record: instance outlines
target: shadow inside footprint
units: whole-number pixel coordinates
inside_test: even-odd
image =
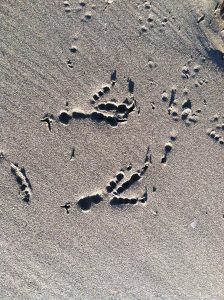
[[[94,204],[98,204],[103,200],[102,196],[99,195],[99,194],[95,194],[97,195],[88,196],[80,199],[77,204],[78,204],[78,205],[81,209],[81,210],[85,211],[90,210],[90,209],[93,203]]]
[[[147,199],[148,201],[148,196],[147,189],[146,187],[144,194],[140,197],[131,198],[125,197],[114,196],[110,201],[110,205],[113,206],[117,206],[117,207],[121,206],[122,207],[128,204],[131,205],[135,205],[140,202],[141,203],[146,203]]]
[[[66,125],[67,125],[72,118],[73,117],[66,112],[62,112],[59,116],[60,117],[58,117],[60,122]]]
[[[111,206],[119,206],[129,204],[133,204],[131,205],[137,204],[138,200],[138,199],[133,198],[133,199],[118,197],[113,197],[110,202]]]

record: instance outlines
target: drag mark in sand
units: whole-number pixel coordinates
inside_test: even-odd
[[[14,163],[9,159],[6,156],[4,152],[0,152],[0,162],[6,162],[7,164],[7,168],[10,168],[11,172],[16,180],[17,183],[19,187],[20,192],[19,195],[22,200],[27,203],[29,203],[31,199],[32,193],[32,186],[30,181],[27,175],[26,171],[24,167],[20,167],[18,163]]]
[[[16,163],[11,163],[11,173],[14,175],[19,186],[20,191],[22,196],[22,200],[27,203],[31,200],[30,199],[32,192],[32,187],[30,182],[26,174],[25,168],[23,167],[20,168],[18,164]]]

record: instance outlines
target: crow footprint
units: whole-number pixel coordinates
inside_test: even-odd
[[[110,93],[111,89],[115,86],[117,79],[115,70],[111,75],[111,80],[110,84],[105,85],[95,93],[92,95],[91,104],[93,107],[93,111],[88,112],[84,112],[80,110],[74,109],[71,111],[65,110],[60,112],[56,117],[51,114],[45,114],[41,121],[47,123],[49,131],[53,130],[52,129],[52,122],[55,121],[67,125],[73,120],[81,120],[88,119],[97,123],[106,123],[113,127],[117,127],[119,123],[123,123],[127,122],[129,115],[137,108],[137,104],[134,98],[134,82],[130,79],[128,79],[128,90],[129,94],[123,102],[119,103],[114,99],[106,102],[101,101],[105,95]]]
[[[121,169],[115,176],[106,186],[106,188],[102,195],[99,194],[92,196],[80,199],[78,202],[79,207],[83,210],[83,203],[88,203],[88,209],[90,209],[91,205],[100,203],[103,199],[103,194],[105,199],[109,197],[110,205],[115,206],[129,204],[137,204],[138,202],[145,203],[147,200],[147,191],[145,191],[143,195],[139,197],[134,197],[132,198],[119,196],[140,180],[144,175],[148,168],[151,161],[151,156],[149,152],[149,148],[148,148],[145,159],[143,167],[134,172],[125,180],[125,171],[131,172],[132,168],[130,164],[126,169]],[[80,203],[82,206],[81,208]]]
[[[105,190],[95,194],[80,198],[77,203],[78,207],[84,212],[89,211],[93,205],[96,205],[105,200],[109,200],[110,206],[120,206],[122,207],[128,204],[132,204],[132,205],[140,203],[146,203],[148,198],[147,190],[146,187],[144,192],[141,196],[131,197],[125,197],[121,195],[126,191],[130,189],[133,185],[140,181],[149,167],[151,163],[151,155],[148,148],[143,166],[128,176],[125,176],[125,172],[129,172],[133,169],[131,164],[127,167],[118,171],[114,178],[112,178],[106,186]],[[66,202],[65,205],[60,206],[65,209],[68,214],[71,206],[71,202]]]

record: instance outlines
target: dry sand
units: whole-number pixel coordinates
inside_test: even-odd
[[[224,300],[224,104],[223,100],[224,72],[223,50],[224,46],[224,8],[219,0],[153,0],[149,1],[135,0],[83,0],[56,1],[0,0],[1,27],[0,64],[1,69],[0,116],[0,176],[1,231],[0,236],[0,299],[43,300],[79,299],[216,300]]]

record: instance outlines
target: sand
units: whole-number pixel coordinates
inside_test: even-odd
[[[0,202],[1,206],[0,261],[0,299],[43,300],[79,299],[215,300],[224,300],[224,198],[224,104],[223,100],[224,74],[224,16],[222,1],[214,0],[153,0],[149,1],[135,0],[85,0],[53,1],[1,0],[0,4],[1,24],[0,65],[1,69],[0,116]]]

